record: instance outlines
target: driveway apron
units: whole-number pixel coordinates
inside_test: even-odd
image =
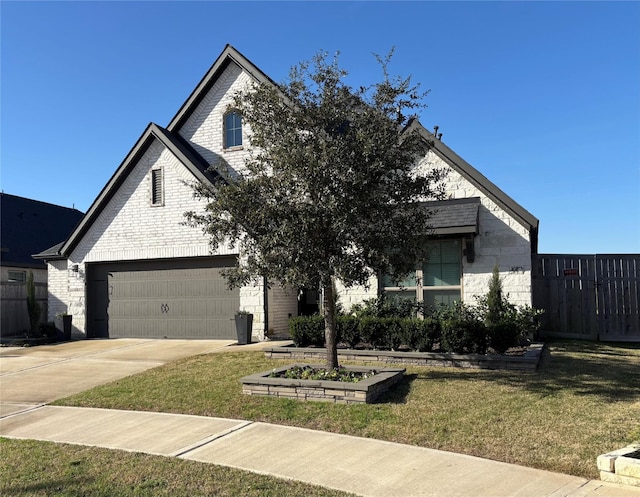
[[[28,409],[134,374],[147,370],[184,357],[218,351],[235,342],[228,340],[163,340],[141,339],[112,339],[108,340],[86,340],[34,347],[0,347],[0,417]]]

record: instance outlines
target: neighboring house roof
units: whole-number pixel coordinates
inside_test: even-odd
[[[267,82],[277,87],[276,83],[231,45],[227,45],[165,129],[151,122],[98,196],[80,223],[65,243],[51,248],[37,255],[40,259],[64,259],[68,256],[118,189],[141,156],[154,140],[158,140],[200,180],[213,184],[220,176],[209,170],[209,165],[195,149],[179,135],[179,130],[192,114],[228,66],[232,62],[248,73],[259,83]],[[531,234],[531,245],[533,253],[537,252],[537,240],[538,220],[498,188],[484,176],[423,127],[417,119],[412,119],[405,130],[415,129],[432,143],[432,149],[452,167],[475,185],[528,229]],[[459,212],[464,211],[465,215],[473,215],[473,202],[465,207],[457,207]],[[477,232],[477,206],[475,207],[476,225],[465,225],[466,233]],[[440,233],[446,233],[452,224],[439,226]],[[442,224],[450,218],[440,214]],[[447,212],[452,213],[453,207],[447,207]]]
[[[66,239],[82,218],[83,213],[79,210],[3,193],[0,193],[0,209],[1,213],[0,228],[0,241],[1,245],[0,258],[2,266],[42,268],[46,267],[42,261],[35,259],[31,256],[56,243]]]

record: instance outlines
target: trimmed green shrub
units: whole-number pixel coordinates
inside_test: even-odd
[[[488,344],[497,354],[504,354],[509,348],[518,344],[521,335],[519,331],[510,320],[505,319],[493,324],[492,326],[487,328],[488,336]]]
[[[462,354],[466,353],[485,354],[487,349],[487,336],[485,326],[479,315],[478,310],[461,302],[456,302],[451,306],[441,308],[438,313],[441,326],[441,348],[446,352],[450,352]]]
[[[533,338],[539,326],[538,316],[543,312],[534,309],[529,306],[516,306],[508,301],[508,295],[504,295],[497,265],[493,270],[492,277],[489,283],[489,289],[486,295],[478,298],[478,309],[486,327],[488,346],[499,354],[504,354],[509,348],[519,345],[525,338]]]
[[[386,331],[383,318],[369,317],[364,317],[360,319],[359,326],[359,333],[362,342],[370,344],[374,348],[379,348],[384,338],[383,337]]]
[[[361,341],[359,329],[359,319],[354,316],[338,316],[337,321],[337,339],[339,343],[341,342],[347,344],[351,348],[355,348]]]
[[[404,328],[403,323],[406,319],[395,317],[387,317],[385,318],[380,318],[380,320],[383,330],[379,338],[379,343],[374,345],[375,347],[387,350],[398,350],[402,342]]]
[[[289,320],[289,330],[291,338],[297,347],[308,347],[312,346],[321,347],[325,347],[325,327],[324,318],[318,314],[313,316],[305,316],[293,318]]]
[[[389,317],[406,318],[415,318],[418,313],[422,312],[422,305],[416,303],[415,299],[404,298],[397,296],[390,296],[384,293],[376,298],[366,300],[361,304],[354,305],[352,308],[352,314],[359,318],[368,317],[372,317],[385,318]]]
[[[422,352],[430,351],[434,348],[435,344],[441,342],[441,325],[439,320],[429,316],[428,316],[421,320],[417,320],[419,336],[417,336],[415,350]]]
[[[489,284],[489,289],[486,295],[480,299],[484,314],[484,321],[488,328],[499,324],[508,308],[509,304],[503,294],[502,281],[500,278],[498,266],[494,266],[491,278]]]
[[[435,343],[440,340],[439,326],[439,322],[431,317],[426,317],[423,319],[406,319],[402,320],[401,340],[402,344],[414,351],[423,352],[431,351]]]
[[[38,330],[38,326],[42,309],[39,303],[37,302],[35,292],[35,286],[33,272],[29,270],[26,281],[27,301],[27,308],[30,324],[30,332],[35,334]]]
[[[403,345],[414,351],[427,352],[432,350],[437,343],[444,352],[486,354],[488,346],[501,355],[509,348],[520,344],[522,340],[534,334],[538,328],[538,317],[541,312],[528,306],[515,306],[500,292],[493,292],[502,299],[499,305],[491,304],[493,310],[490,314],[487,295],[479,298],[477,307],[458,302],[448,307],[442,307],[433,315],[418,319],[412,310],[411,317],[391,316],[377,316],[373,314],[386,314],[390,308],[380,299],[372,299],[365,307],[361,307],[358,315],[338,316],[337,321],[337,341],[353,348],[362,343],[375,349],[390,350],[399,350]],[[297,347],[325,347],[324,317],[316,315],[309,317],[292,318],[289,323],[291,337]]]

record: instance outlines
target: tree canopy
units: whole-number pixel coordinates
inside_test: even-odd
[[[383,73],[381,82],[355,89],[345,82],[348,73],[339,66],[337,56],[330,60],[326,52],[320,52],[312,60],[293,67],[286,82],[278,85],[267,82],[255,84],[235,96],[233,109],[241,115],[251,145],[245,173],[226,171],[226,180],[214,186],[201,184],[195,186],[196,195],[207,200],[206,211],[185,213],[190,223],[203,229],[214,249],[222,244],[235,243],[240,252],[237,266],[226,273],[230,286],[241,286],[259,275],[292,287],[321,288],[325,291],[325,318],[327,322],[327,347],[335,349],[335,315],[333,304],[333,282],[338,278],[346,287],[366,284],[372,275],[381,273],[402,276],[415,269],[418,261],[426,258],[430,213],[419,202],[442,198],[441,171],[437,170],[421,175],[414,174],[415,162],[429,150],[430,143],[408,126],[413,113],[424,106],[423,100],[426,95],[410,78],[390,77],[388,67],[392,53],[385,57],[376,56]],[[328,357],[328,366],[336,367],[335,350]]]

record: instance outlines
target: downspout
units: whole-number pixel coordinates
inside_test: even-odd
[[[268,312],[269,308],[268,303],[268,281],[266,275],[263,278],[263,303],[264,321],[264,325],[263,336],[265,340],[267,339],[269,327],[269,321]]]

